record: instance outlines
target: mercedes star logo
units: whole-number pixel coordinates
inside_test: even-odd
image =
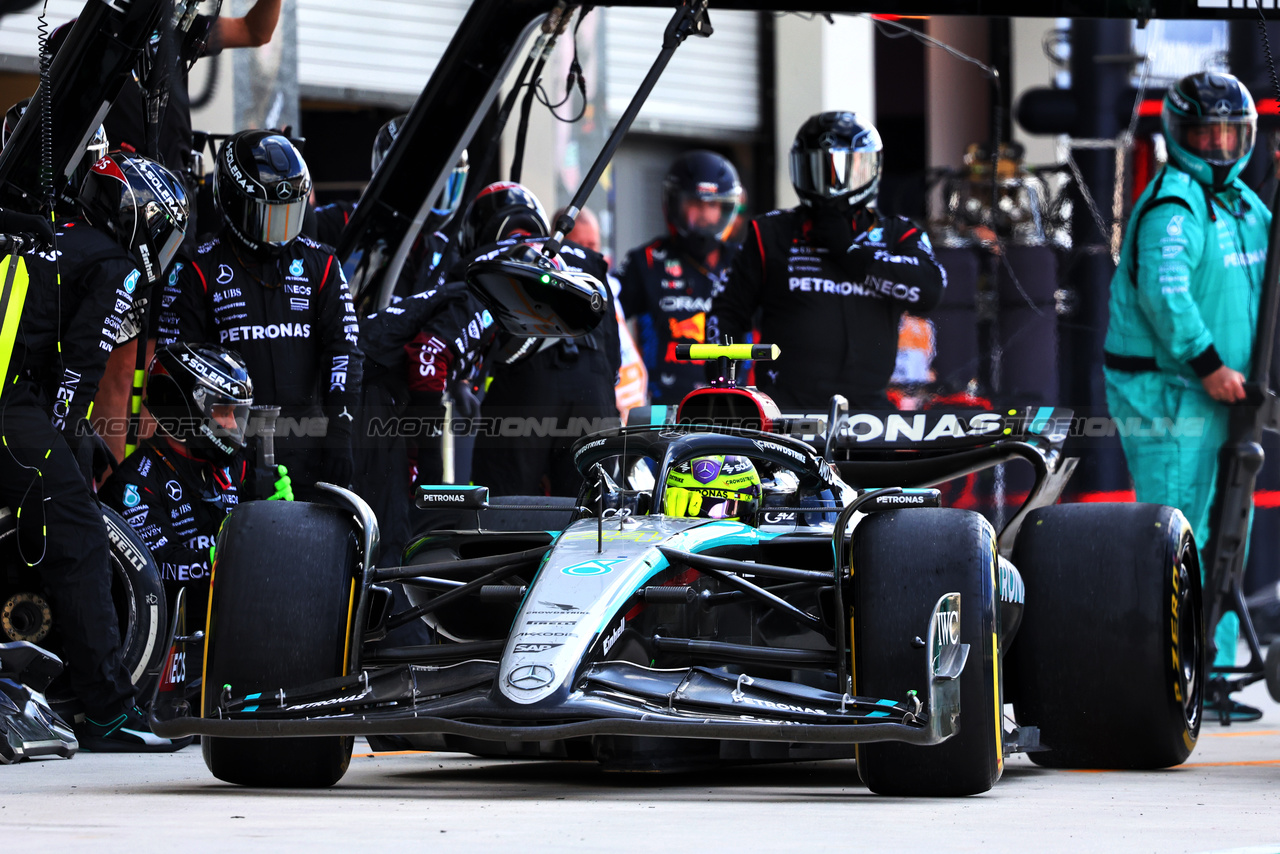
[[[181,500],[182,496],[182,491],[179,483],[175,480],[169,480],[166,484],[166,491],[170,499],[175,502]]]
[[[1213,111],[1216,115],[1225,117],[1232,112],[1232,108],[1230,104],[1227,100],[1223,99],[1218,101],[1213,107]]]
[[[288,199],[292,196],[293,190],[292,186],[286,182],[282,182],[277,185],[276,191],[279,199]]]
[[[508,673],[507,682],[513,687],[519,690],[532,691],[549,686],[554,678],[554,671],[550,666],[539,664],[519,666]]]

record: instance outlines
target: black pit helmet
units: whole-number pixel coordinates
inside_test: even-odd
[[[155,284],[166,270],[184,239],[189,220],[189,204],[183,183],[170,171],[156,162],[142,156],[113,152],[94,163],[81,186],[78,201],[81,213],[90,224],[102,230],[133,255],[147,285]]]
[[[455,213],[463,195],[466,180],[469,170],[468,152],[464,149],[431,210],[437,220],[432,224],[435,229],[445,222]],[[375,137],[371,158],[371,172],[375,173],[385,159],[408,117],[407,114],[392,118],[382,126]]]
[[[1237,177],[1249,159],[1256,135],[1257,111],[1251,94],[1239,80],[1228,73],[1201,72],[1184,77],[1168,88],[1162,107],[1162,125],[1170,157],[1178,167],[1204,185],[1221,189]]]
[[[100,125],[94,133],[90,136],[83,155],[77,163],[65,183],[56,189],[55,208],[60,216],[75,216],[78,212],[76,201],[79,189],[93,164],[106,155],[108,148],[108,141],[104,127]],[[5,114],[0,139],[0,147],[6,146],[30,102],[30,98],[24,98],[11,106]]]
[[[691,251],[702,257],[727,240],[734,223],[743,192],[737,171],[729,160],[711,151],[695,150],[681,155],[670,167],[663,184],[663,211],[669,230]],[[699,216],[689,210],[690,203],[708,203],[702,218],[691,221],[690,215]]]
[[[543,207],[534,194],[521,184],[512,182],[497,182],[484,187],[470,204],[465,214],[459,239],[459,250],[465,256],[484,245],[498,241],[519,232],[534,236],[546,236],[549,230],[547,216]]]
[[[798,130],[790,152],[790,170],[792,183],[803,205],[844,207],[869,205],[875,201],[881,176],[883,143],[875,127],[860,120],[853,112],[825,112],[810,117]]]
[[[253,385],[244,360],[239,354],[214,344],[204,343],[176,343],[157,349],[149,367],[144,401],[157,422],[159,430],[181,444],[190,455],[207,462],[224,464],[246,447],[245,437],[250,407],[253,401]]]
[[[227,139],[218,153],[214,182],[214,195],[233,238],[252,252],[274,254],[290,244],[301,231],[312,184],[307,166],[300,153],[290,140],[278,132],[267,130],[250,130],[235,134]]]

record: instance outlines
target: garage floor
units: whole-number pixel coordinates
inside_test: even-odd
[[[1225,728],[1210,724],[1187,765],[1163,772],[1065,772],[1040,769],[1020,755],[1009,760],[1003,779],[985,796],[954,800],[902,800],[875,797],[860,785],[853,762],[812,763],[735,769],[709,774],[671,777],[606,775],[590,764],[488,761],[455,754],[414,753],[371,756],[360,740],[349,773],[333,790],[308,792],[250,791],[221,784],[208,775],[197,747],[163,756],[88,754],[0,768],[0,837],[5,851],[91,851],[96,852],[281,850],[310,852],[368,850],[372,844],[399,843],[435,852],[694,851],[703,852],[901,850],[1011,852],[1280,852],[1280,710],[1259,683],[1240,696],[1265,709],[1262,722]]]

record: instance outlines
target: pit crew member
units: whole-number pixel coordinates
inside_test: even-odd
[[[735,252],[728,242],[743,192],[734,164],[715,152],[698,150],[682,154],[671,166],[663,183],[663,212],[669,233],[627,253],[621,273],[621,305],[640,347],[649,379],[649,397],[653,404],[677,404],[693,388],[705,385],[703,366],[675,359],[675,347],[681,343],[704,343],[713,290],[726,279]]]
[[[888,408],[885,391],[894,369],[900,317],[905,309],[919,316],[939,301],[946,280],[924,232],[905,218],[880,214],[875,205],[880,180],[883,144],[875,127],[849,112],[825,112],[811,117],[799,128],[790,152],[791,181],[802,203],[797,208],[774,211],[751,220],[745,243],[736,258],[726,286],[714,297],[707,335],[709,342],[744,341],[759,310],[761,339],[781,346],[781,359],[757,369],[757,386],[771,395],[783,409],[825,410],[833,394],[843,394],[854,409]],[[716,364],[708,363],[709,376]]]
[[[1183,510],[1201,547],[1208,543],[1210,510],[1218,478],[1218,453],[1228,433],[1229,404],[1244,398],[1244,375],[1251,363],[1267,250],[1270,210],[1238,176],[1253,150],[1258,113],[1248,89],[1232,75],[1204,71],[1181,79],[1167,90],[1162,109],[1162,126],[1170,158],[1135,205],[1111,287],[1109,325],[1105,343],[1104,372],[1109,410],[1119,422],[1198,419],[1204,430],[1121,431],[1121,442],[1139,501],[1171,505]],[[1234,665],[1239,617],[1229,611],[1216,626],[1217,666]],[[1237,719],[1257,719],[1262,713],[1241,705]]]
[[[287,467],[296,489],[310,487],[319,480],[347,487],[352,480],[352,434],[359,402],[362,358],[358,345],[359,331],[348,285],[333,251],[300,234],[312,182],[302,156],[287,137],[268,130],[250,130],[230,136],[219,153],[213,186],[224,218],[221,230],[198,248],[193,260],[178,263],[165,288],[159,323],[159,343],[210,341],[238,352],[246,361],[259,403],[281,406],[281,429],[276,435],[276,459]]]
[[[211,343],[178,343],[159,348],[149,366],[144,403],[157,422],[157,433],[147,439],[116,469],[100,490],[101,501],[117,510],[146,543],[158,565],[171,607],[179,589],[186,588],[188,614],[202,622],[207,606],[212,551],[217,531],[227,513],[242,501],[255,499],[292,500],[292,491],[287,469],[281,465],[270,471],[257,471],[246,454],[246,428],[254,388],[242,356]]]
[[[114,153],[95,163],[85,180],[78,200],[83,218],[58,222],[52,248],[42,253],[6,259],[5,293],[4,339],[13,343],[0,353],[0,436],[0,502],[16,509],[18,548],[23,559],[37,568],[53,596],[72,687],[84,708],[75,728],[82,748],[106,751],[172,751],[190,742],[154,737],[136,706],[133,684],[121,658],[121,640],[111,593],[112,579],[107,534],[91,490],[95,438],[87,420],[98,383],[135,297],[158,279],[185,235],[188,198],[179,179],[154,161]]]

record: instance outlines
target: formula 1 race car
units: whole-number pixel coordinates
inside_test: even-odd
[[[1136,504],[1053,505],[1075,461],[1061,459],[1063,411],[1045,410],[1014,418],[992,412],[849,414],[836,401],[826,418],[787,418],[760,392],[730,385],[692,392],[671,423],[637,424],[584,437],[574,448],[586,484],[576,501],[487,502],[484,487],[421,488],[418,507],[454,515],[449,528],[424,531],[406,548],[400,566],[377,568],[378,524],[359,497],[333,486],[334,504],[255,502],[232,511],[219,536],[205,634],[184,634],[180,604],[151,722],[159,735],[200,734],[207,765],[220,780],[255,786],[328,786],[342,778],[357,734],[377,749],[443,749],[495,756],[593,759],[621,770],[689,769],[716,763],[854,757],[863,780],[875,793],[960,796],[988,790],[1000,777],[1006,754],[1022,749],[1049,766],[1154,768],[1180,764],[1197,743],[1204,691],[1204,643],[1196,553],[1187,521],[1173,508]],[[934,484],[1015,459],[1031,464],[1036,482],[1022,507],[999,533],[976,512],[941,507]],[[697,513],[673,498],[672,473],[696,472],[700,461],[749,460],[760,480],[755,501],[706,503]],[[430,625],[436,643],[396,649],[377,644],[390,629],[415,619]],[[391,614],[390,581],[406,585],[413,607]],[[199,692],[188,692],[188,657],[205,662]]]

